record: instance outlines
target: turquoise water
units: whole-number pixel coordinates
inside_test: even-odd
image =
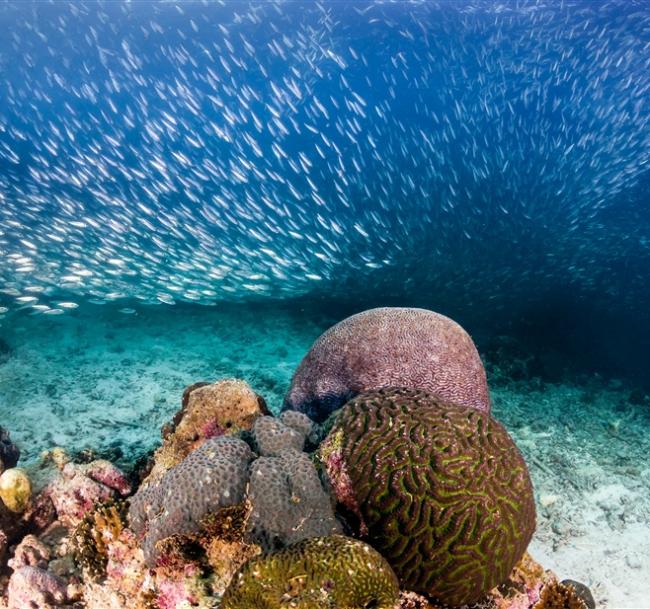
[[[246,379],[277,413],[296,366],[315,338],[344,314],[340,311],[326,312],[319,306],[278,304],[156,307],[95,305],[86,303],[67,315],[54,318],[26,315],[13,317],[0,330],[4,353],[0,362],[0,409],[3,421],[22,450],[22,463],[32,463],[42,451],[58,445],[73,453],[88,449],[128,467],[158,444],[160,427],[177,411],[184,386],[198,381],[234,377]],[[562,577],[571,577],[587,582],[599,599],[617,607],[639,606],[643,598],[643,566],[648,555],[647,524],[650,520],[650,503],[646,500],[650,474],[646,459],[650,446],[646,431],[650,421],[649,397],[634,384],[595,374],[575,373],[568,360],[547,351],[534,356],[511,336],[490,340],[476,336],[487,367],[494,415],[505,424],[530,464],[538,509],[538,527],[530,552]]]

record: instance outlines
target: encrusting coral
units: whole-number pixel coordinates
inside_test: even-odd
[[[131,493],[131,485],[124,472],[108,461],[100,459],[84,464],[73,463],[63,454],[58,453],[51,456],[56,467],[52,478],[41,492],[38,499],[35,503],[39,509],[44,509],[43,503],[50,500],[55,509],[57,518],[68,526],[75,527],[97,503],[113,500],[126,496]]]
[[[531,481],[523,457],[504,428],[487,414],[474,409],[446,403],[424,392],[410,389],[384,389],[363,394],[346,403],[320,453],[338,499],[359,518],[358,531],[387,558],[405,588],[424,593],[443,603],[459,605],[477,601],[493,587],[505,580],[526,549],[535,527],[535,509]]]
[[[283,408],[301,411],[317,421],[321,421],[352,397],[362,392],[385,387],[405,387],[425,390],[443,399],[487,412],[491,409],[485,371],[476,347],[470,337],[461,326],[449,318],[429,310],[413,308],[387,307],[369,310],[352,316],[336,324],[319,337],[301,362],[294,375]]]
[[[337,535],[307,539],[274,553],[266,554],[248,561],[235,576],[222,597],[221,609],[332,609],[364,609],[370,607],[377,609],[393,609],[398,600],[399,588],[396,577],[385,559],[367,544],[347,537]]]

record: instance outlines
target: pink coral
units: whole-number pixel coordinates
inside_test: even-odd
[[[110,500],[129,493],[131,488],[126,476],[115,466],[108,461],[98,460],[87,464],[75,464],[70,462],[63,465],[59,475],[44,489],[42,495],[50,498],[56,510],[59,519],[68,526],[75,526],[97,502]]]
[[[196,566],[189,564],[179,573],[172,577],[159,577],[157,581],[158,593],[156,599],[156,603],[159,609],[179,609],[183,607],[195,605],[205,593],[201,586],[197,586],[197,579],[200,575],[200,572]]]
[[[415,308],[387,307],[368,310],[341,321],[319,337],[301,362],[293,377],[290,389],[285,399],[285,409],[299,410],[318,422],[325,419],[331,412],[359,393],[380,388],[399,387],[424,390],[444,400],[487,412],[491,409],[485,371],[477,350],[471,338],[461,326],[449,318],[429,310]]]
[[[11,577],[8,586],[8,609],[52,609],[63,606],[68,601],[67,584],[65,580],[41,568],[30,566],[23,566],[15,571]]]

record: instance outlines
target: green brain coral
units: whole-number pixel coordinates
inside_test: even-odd
[[[338,416],[333,429],[321,448],[321,456],[339,500],[360,518],[360,531],[393,567],[403,586],[452,606],[477,601],[492,588],[505,580],[526,549],[535,528],[535,511],[532,487],[527,467],[521,454],[504,428],[486,413],[443,402],[423,391],[403,389],[383,389],[362,394],[347,403]]]
[[[333,536],[309,538],[276,552],[251,559],[236,573],[224,594],[221,605],[222,609],[345,609],[393,609],[398,600],[399,590],[396,577],[385,559],[367,544],[344,536]]]

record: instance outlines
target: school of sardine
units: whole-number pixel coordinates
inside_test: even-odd
[[[129,298],[148,303],[200,302],[320,295],[343,298],[351,292],[454,294],[475,303],[524,296],[544,285],[562,285],[580,294],[603,291],[633,306],[648,280],[643,270],[650,261],[649,201],[650,175],[650,4],[642,1],[460,1],[454,2],[121,2],[6,2],[0,4],[0,319],[17,308],[38,315],[65,314],[86,298],[99,304]]]

